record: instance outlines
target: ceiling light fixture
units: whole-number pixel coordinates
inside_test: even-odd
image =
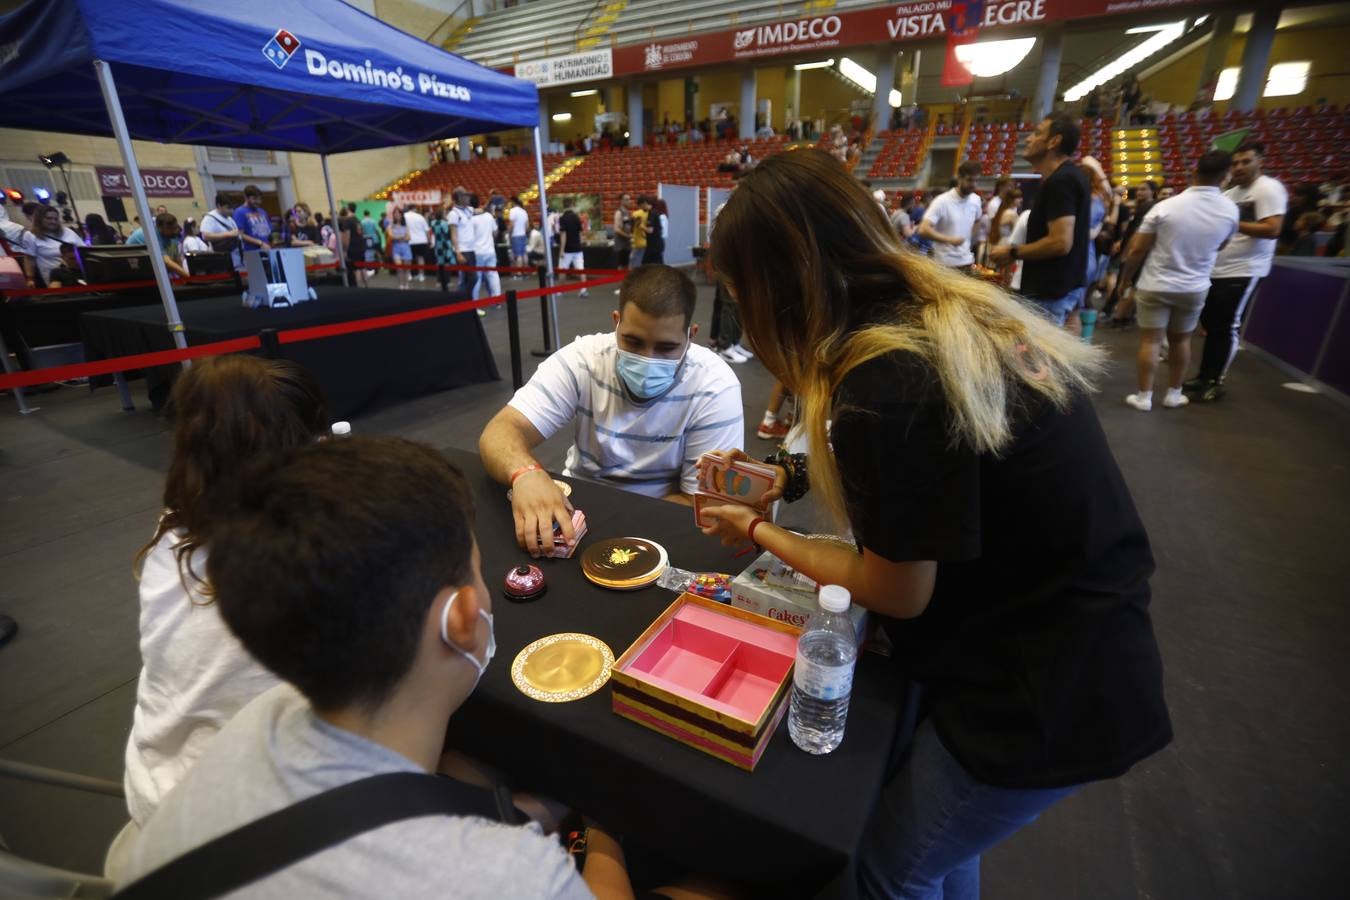
[[[958,44],[955,48],[956,58],[974,77],[994,77],[1008,72],[1024,60],[1034,46],[1036,38],[1025,38],[991,41],[968,44]]]
[[[572,116],[571,112],[564,112],[562,113],[558,113],[551,116],[552,121],[557,122],[567,122],[571,120]]]
[[[828,68],[834,65],[835,61],[833,58],[817,62],[805,63],[801,63],[794,65],[794,69],[798,71],[823,68]]]
[[[1064,93],[1063,98],[1065,102],[1074,102],[1084,97],[1093,88],[1110,81],[1161,50],[1182,36],[1185,31],[1185,21],[1171,23],[1148,39],[1135,46],[1084,79]]]
[[[875,94],[877,86],[877,76],[848,57],[840,58],[839,67],[840,74],[868,92]]]
[[[587,89],[585,90],[571,91],[570,96],[574,98],[578,98],[586,96],[596,95],[598,93],[598,89]]]

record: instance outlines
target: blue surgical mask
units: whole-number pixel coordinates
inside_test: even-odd
[[[640,400],[646,401],[660,397],[673,388],[679,368],[683,362],[688,348],[686,344],[685,354],[675,360],[652,358],[618,348],[617,371],[632,394]]]
[[[484,659],[481,661],[472,654],[451,640],[448,633],[448,613],[459,593],[454,592],[443,608],[440,624],[440,632],[443,642],[467,659],[476,671],[475,687],[495,653],[496,647],[493,619],[491,614],[486,612],[480,607],[478,611],[480,616],[488,623],[488,641]]]

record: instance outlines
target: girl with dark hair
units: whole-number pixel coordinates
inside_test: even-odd
[[[120,242],[120,237],[116,230],[107,223],[102,216],[95,213],[90,213],[85,218],[85,229],[90,245],[112,245]]]
[[[1160,659],[1147,611],[1153,562],[1149,542],[1087,394],[1103,363],[1100,352],[1063,332],[1037,310],[990,284],[949,270],[904,247],[881,209],[846,170],[822,151],[803,150],[769,157],[741,180],[719,217],[710,262],[739,304],[745,338],[775,378],[796,396],[810,451],[803,459],[778,453],[778,486],[765,499],[800,496],[808,487],[840,524],[850,527],[861,551],[806,539],[757,517],[749,507],[705,507],[715,523],[704,531],[731,543],[753,541],[817,583],[843,585],[857,603],[881,617],[910,680],[923,689],[923,718],[902,767],[884,788],[864,839],[858,876],[865,897],[977,898],[979,856],[1085,782],[1118,776],[1171,741]]]
[[[125,785],[133,831],[144,824],[163,797],[190,768],[213,735],[246,703],[276,683],[276,678],[255,661],[229,632],[212,602],[211,590],[202,575],[213,526],[230,502],[234,486],[248,465],[271,453],[313,442],[328,434],[329,418],[321,388],[310,374],[294,362],[236,355],[204,359],[179,376],[166,409],[174,423],[173,450],[163,496],[163,510],[153,536],[134,560],[140,598],[140,647],[143,661],[131,734],[127,745]]]

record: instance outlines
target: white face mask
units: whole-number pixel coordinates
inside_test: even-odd
[[[444,605],[440,622],[440,634],[444,643],[467,659],[476,670],[475,686],[493,657],[496,649],[496,645],[492,615],[479,608],[479,615],[488,623],[488,640],[485,657],[481,662],[472,654],[451,640],[448,633],[448,613],[458,594],[457,590]]]

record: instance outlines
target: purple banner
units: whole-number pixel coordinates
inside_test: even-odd
[[[170,169],[152,169],[142,168],[140,171],[147,196],[154,197],[190,198],[194,196],[188,170]],[[112,197],[130,197],[132,193],[124,168],[96,166],[100,195]]]

